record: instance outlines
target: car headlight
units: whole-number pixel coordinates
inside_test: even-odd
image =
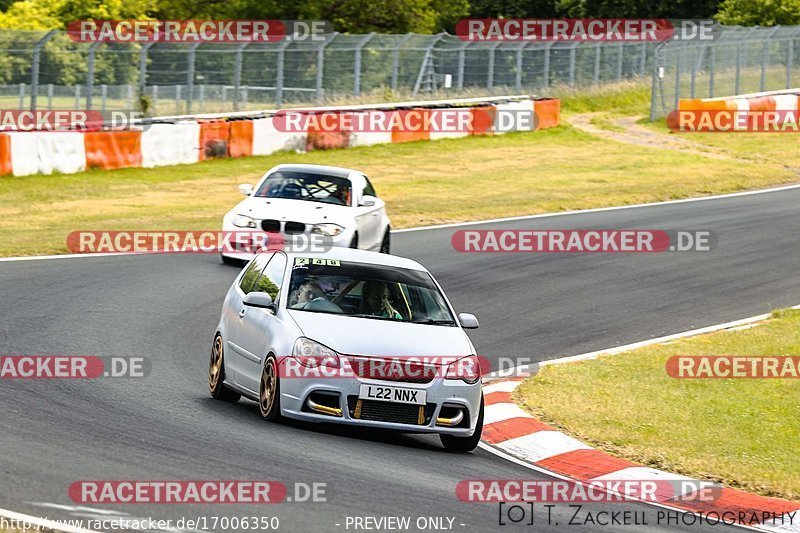
[[[237,227],[248,228],[256,228],[256,222],[253,218],[243,215],[235,215],[232,221],[233,225]]]
[[[468,384],[476,384],[481,378],[480,359],[475,355],[470,355],[459,359],[449,364],[445,376],[446,379],[461,380]]]
[[[344,231],[344,227],[337,224],[331,223],[325,223],[321,224],[317,224],[312,227],[311,232],[313,234],[317,234],[326,236],[331,237],[336,236],[340,234]]]
[[[335,351],[315,341],[305,337],[300,337],[295,342],[293,348],[292,357],[305,367],[314,368],[320,367],[335,368],[340,367],[339,354]]]

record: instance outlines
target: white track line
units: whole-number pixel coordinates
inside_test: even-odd
[[[732,193],[666,201],[578,210],[500,218],[426,226],[392,230],[392,234],[406,233],[439,229],[461,227],[467,227],[476,225],[523,220],[527,220],[611,211],[662,206],[667,205],[714,200],[784,191],[800,188],[800,184]],[[116,256],[145,255],[149,254],[121,253],[94,253],[92,254],[62,254],[35,256],[8,257],[0,258],[0,262],[28,261],[54,259],[87,258]]]

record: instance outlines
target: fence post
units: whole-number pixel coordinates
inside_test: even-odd
[[[464,82],[465,60],[466,49],[473,43],[470,41],[466,41],[459,47],[458,54],[458,63],[457,88],[459,91],[463,90]]]
[[[545,45],[545,52],[543,63],[543,68],[544,80],[543,89],[549,89],[549,88],[551,49],[555,42],[551,41]]]
[[[317,104],[320,105],[324,102],[324,56],[325,50],[330,43],[335,39],[339,32],[333,32],[329,38],[325,40],[325,42],[321,43],[317,50],[316,69],[317,69],[315,87]],[[396,78],[393,78],[393,84],[396,84]],[[396,86],[393,86],[393,90],[395,90]]]
[[[399,72],[399,52],[402,47],[414,34],[408,33],[399,41],[393,51],[393,57],[391,78],[390,85],[392,91],[395,92],[397,88]]]
[[[374,37],[375,33],[369,33],[358,43],[355,50],[354,73],[354,95],[359,97],[361,89],[362,54],[362,49],[367,43],[370,40]]]
[[[574,42],[570,48],[569,63],[568,86],[573,89],[575,85],[575,78],[576,56],[576,49],[578,45],[578,42]]]
[[[25,84],[20,82],[19,87],[19,109],[21,109],[24,107],[25,89]]]
[[[677,54],[676,61],[676,72],[675,76],[674,97],[674,102],[673,109],[677,110],[679,106],[680,92],[680,82],[682,63],[683,54],[685,49],[685,44],[681,44],[679,53]]]
[[[691,52],[690,64],[691,68],[690,79],[690,97],[695,99],[696,93],[696,76],[697,66],[698,60],[696,60],[696,48],[697,47],[693,46],[690,48]]]
[[[42,47],[58,33],[57,30],[51,30],[41,39],[34,46],[32,61],[31,82],[30,110],[36,111],[40,61],[40,54]]]
[[[190,44],[188,54],[187,79],[186,110],[186,114],[191,114],[193,99],[193,93],[195,70],[195,62],[196,56],[195,52],[197,48],[201,43],[198,42]],[[175,99],[178,100],[177,94]]]
[[[522,89],[522,80],[523,58],[523,53],[528,43],[524,43],[516,49],[516,65],[515,86],[516,92],[520,93]]]
[[[282,103],[283,95],[284,74],[285,50],[287,46],[292,42],[287,39],[281,43],[278,50],[277,67],[276,80],[275,99],[276,107],[280,107]]]
[[[659,43],[654,47],[653,58],[653,63],[651,87],[651,95],[650,118],[651,121],[655,121],[656,109],[657,89],[663,55],[663,48],[667,43]]]
[[[239,101],[240,97],[239,95],[241,84],[241,78],[243,62],[243,50],[251,43],[247,42],[237,47],[235,55],[234,78],[234,92],[233,107],[234,111],[239,111]]]
[[[601,59],[601,53],[602,47],[598,42],[595,46],[595,57],[593,75],[593,85],[597,85],[599,83],[599,79]]]
[[[54,87],[52,83],[48,83],[47,89],[48,103],[48,110],[52,110],[52,104],[54,92]]]
[[[617,81],[621,81],[623,72],[624,60],[624,46],[625,46],[624,42],[619,42],[619,53],[617,59],[617,75],[616,77]]]
[[[494,77],[495,55],[495,51],[497,47],[502,43],[498,42],[490,46],[489,52],[489,56],[487,70],[487,88],[491,89],[494,85]]]
[[[87,76],[86,85],[86,110],[92,110],[92,102],[94,83],[95,59],[96,50],[99,45],[102,44],[102,40],[94,43],[89,47],[88,56]]]
[[[793,34],[789,40],[789,44],[787,52],[787,61],[786,84],[786,88],[792,88],[792,68],[794,61],[794,40],[798,37],[800,37],[800,26],[797,31]]]
[[[147,58],[149,48],[154,44],[152,42],[143,44],[140,49],[139,66],[139,94],[141,98],[145,96],[146,81],[147,73]]]
[[[708,50],[710,50],[709,63],[709,98],[713,98],[715,90],[715,75],[716,53],[716,47],[713,43]]]
[[[776,25],[764,39],[762,47],[762,60],[761,64],[760,87],[760,91],[763,92],[766,86],[766,74],[767,66],[769,63],[769,45],[774,34],[780,29],[780,25]]]

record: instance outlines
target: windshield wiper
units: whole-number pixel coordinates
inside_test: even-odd
[[[415,323],[434,325],[455,325],[455,322],[453,320],[443,319],[434,319],[427,317],[416,319],[412,321]]]

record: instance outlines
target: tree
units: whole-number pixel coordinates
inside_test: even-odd
[[[786,25],[795,25],[800,24],[800,0],[724,0],[715,18],[722,24],[747,26],[756,25],[763,26]]]

